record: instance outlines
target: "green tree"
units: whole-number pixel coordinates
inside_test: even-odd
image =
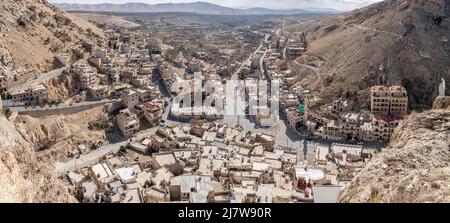
[[[9,119],[9,118],[12,114],[12,112],[9,108],[5,108],[4,111],[4,113],[5,117]]]

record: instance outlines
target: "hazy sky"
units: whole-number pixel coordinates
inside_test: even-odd
[[[142,2],[150,4],[165,3],[193,2],[200,1],[209,2],[225,6],[239,8],[262,7],[278,9],[295,8],[317,7],[328,8],[333,8],[341,10],[349,10],[362,7],[367,5],[373,3],[381,1],[382,0],[49,0],[49,2],[60,3],[82,3],[86,4],[109,3],[117,3],[138,2]]]

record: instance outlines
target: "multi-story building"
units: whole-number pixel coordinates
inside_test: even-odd
[[[139,105],[139,96],[136,92],[132,90],[128,90],[125,94],[122,95],[122,102],[129,110],[133,110],[138,103]]]
[[[148,123],[153,126],[158,124],[161,120],[162,118],[163,108],[163,104],[155,100],[155,101],[145,103],[144,106],[144,116]]]
[[[390,116],[374,115],[372,122],[374,140],[383,141],[388,141],[395,129],[399,124],[402,119],[402,117],[398,116]]]
[[[407,113],[408,103],[408,99],[407,92],[405,88],[401,86],[392,86],[388,88],[391,96],[390,109],[390,115],[397,116],[405,116]]]
[[[151,79],[150,75],[137,75],[131,78],[131,84],[139,88],[143,88],[150,85]]]
[[[32,87],[28,88],[28,89],[15,92],[12,92],[11,95],[14,102],[41,102],[48,99],[48,90],[43,84],[39,84],[39,85]]]
[[[90,86],[88,89],[91,96],[95,99],[100,100],[104,99],[108,97],[110,92],[108,86],[103,85],[99,85],[97,86]]]
[[[137,69],[134,67],[126,67],[122,69],[121,76],[122,80],[126,82],[130,82],[131,81],[133,77],[137,75]]]
[[[76,74],[81,76],[84,73],[89,73],[94,72],[94,69],[86,63],[84,62],[77,62],[72,65],[72,72]]]
[[[295,130],[297,126],[297,123],[299,123],[303,121],[304,115],[297,110],[297,108],[291,107],[293,108],[286,109],[286,116],[288,123],[291,128]]]
[[[128,136],[129,136],[135,133],[140,128],[140,124],[136,114],[132,113],[129,109],[122,109],[124,110],[120,110],[119,114],[116,116],[118,128],[119,128],[123,135]]]
[[[405,88],[401,86],[394,86],[390,87],[380,86],[375,86],[371,88],[371,109],[373,114],[378,114],[387,116],[388,115],[392,115],[403,116],[407,114],[407,108],[408,100],[407,93]]]
[[[334,100],[331,108],[331,112],[336,115],[339,115],[341,113],[345,112],[345,113],[350,111],[351,109],[351,103],[350,105],[349,101],[341,99],[336,99],[338,100]]]
[[[323,139],[328,140],[333,140],[337,141],[344,140],[346,137],[342,128],[342,127],[341,123],[334,121],[336,120],[332,120],[325,125],[326,126],[321,126],[318,131],[319,134]]]
[[[289,59],[293,59],[298,57],[302,55],[302,53],[306,51],[304,47],[303,48],[303,44],[299,41],[294,40],[290,40],[288,43],[287,49],[286,52],[287,56]]]
[[[91,72],[87,72],[80,75],[81,89],[84,90],[88,89],[91,86],[95,85],[97,81],[97,78],[96,73]]]

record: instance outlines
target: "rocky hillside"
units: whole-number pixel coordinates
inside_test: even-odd
[[[44,164],[37,162],[34,150],[29,142],[25,141],[21,134],[17,132],[13,125],[0,113],[0,186],[0,202],[72,202],[76,201],[68,192],[66,186],[65,188],[56,176],[54,170],[50,167]]]
[[[70,115],[55,115],[38,118],[34,118],[26,115],[20,115],[10,121],[15,125],[18,132],[21,133],[25,140],[32,143],[33,147],[38,150],[40,154],[45,153],[60,152],[59,157],[56,158],[67,157],[78,147],[78,145],[84,144],[88,149],[93,143],[104,142],[106,137],[104,131],[89,130],[89,123],[94,122],[100,118],[98,117],[105,117],[105,114],[102,110],[102,106]]]
[[[367,165],[352,181],[350,185],[341,197],[341,202],[450,202],[450,109],[441,109],[439,110],[433,110],[422,113],[413,114],[397,128],[391,140],[389,149],[376,155]]]
[[[344,14],[323,18],[319,23],[315,21],[295,26],[292,31],[307,31],[310,51],[290,64],[292,70],[305,75],[314,75],[314,78],[304,78],[313,81],[305,84],[320,89],[327,96],[333,96],[341,89],[346,90],[349,86],[351,91],[359,91],[362,103],[367,101],[368,88],[373,85],[383,84],[387,85],[402,84],[406,87],[410,95],[410,103],[413,108],[429,108],[438,93],[437,87],[442,77],[450,83],[450,21],[450,1],[444,0],[388,0]],[[450,87],[446,88],[449,93]]]
[[[81,19],[67,13],[47,3],[47,0],[2,0],[0,3],[0,65],[8,65],[14,67],[34,67],[40,69],[49,68],[52,64],[55,54],[69,51],[70,47],[80,43],[80,41],[93,42],[104,36],[103,32],[94,25]]]

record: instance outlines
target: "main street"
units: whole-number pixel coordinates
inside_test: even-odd
[[[223,122],[231,126],[239,124],[238,125],[242,126],[244,133],[248,131],[263,133],[267,133],[276,137],[276,146],[292,148],[296,148],[300,149],[303,148],[303,142],[298,135],[293,130],[289,128],[283,120],[279,120],[275,125],[268,129],[257,128],[254,123],[251,119],[249,115],[225,115],[223,121]],[[250,61],[252,57],[259,53],[264,46],[264,42],[267,41],[269,36],[266,35],[263,43],[244,61],[236,72],[232,75],[231,80],[239,80],[239,74],[243,67]],[[226,97],[233,98],[237,101],[237,96],[235,91],[227,91]],[[263,60],[268,50],[266,48],[260,60],[260,65],[263,70]],[[246,99],[241,98],[242,102]],[[266,75],[262,75],[263,77]],[[308,147],[308,151],[310,150]],[[242,94],[239,95],[242,96]]]

